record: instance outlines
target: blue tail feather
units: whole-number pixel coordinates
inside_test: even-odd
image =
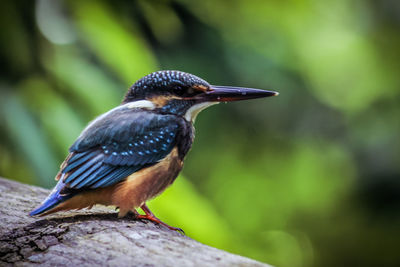
[[[60,195],[60,192],[65,185],[61,178],[59,182],[58,182],[56,186],[50,194],[43,202],[40,206],[29,213],[30,217],[31,216],[39,215],[55,207],[59,204],[72,197],[74,195]]]

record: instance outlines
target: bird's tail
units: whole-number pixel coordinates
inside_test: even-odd
[[[41,205],[29,213],[30,216],[33,216],[40,215],[52,209],[61,203],[68,199],[72,197],[72,195],[64,195],[60,194],[61,189],[65,186],[65,183],[60,179],[56,186],[47,198],[43,201]]]

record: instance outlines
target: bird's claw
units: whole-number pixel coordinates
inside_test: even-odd
[[[178,232],[183,235],[186,235],[183,229],[174,227],[175,228],[170,230],[174,230]]]
[[[156,224],[162,225],[166,227],[171,230],[176,231],[184,235],[185,235],[185,233],[183,229],[175,227],[173,227],[163,222],[159,219],[153,215],[154,216],[149,215],[135,214],[135,218],[139,220],[146,221],[151,221]]]

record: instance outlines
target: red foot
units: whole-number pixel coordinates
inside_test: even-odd
[[[136,212],[135,214],[137,219],[145,219],[153,222],[157,224],[161,224],[161,225],[165,226],[171,230],[177,231],[182,233],[185,234],[183,230],[180,228],[173,227],[163,222],[154,215],[147,206],[148,205],[144,204],[140,207],[145,213],[145,215],[142,215]]]

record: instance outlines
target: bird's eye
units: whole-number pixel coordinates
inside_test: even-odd
[[[195,91],[193,87],[189,87],[187,90],[187,94],[191,95],[195,93]]]
[[[174,94],[181,97],[185,97],[192,96],[197,93],[197,91],[196,89],[192,87],[188,87],[176,86],[174,89]]]
[[[180,96],[184,96],[186,93],[186,88],[184,88],[180,86],[175,86],[173,89],[173,93],[176,95]]]

